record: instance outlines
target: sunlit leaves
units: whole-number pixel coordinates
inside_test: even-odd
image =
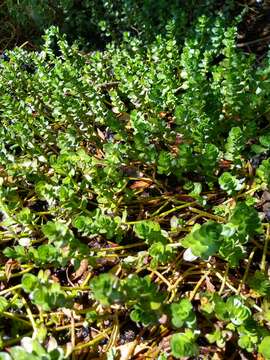
[[[118,278],[113,275],[108,273],[109,274],[102,274],[92,280],[90,286],[92,290],[94,298],[98,300],[103,305],[107,306],[121,299],[121,295],[118,289],[119,285],[119,281]]]
[[[121,224],[121,219],[118,217],[109,216],[105,214],[98,210],[93,212],[89,216],[81,215],[77,217],[73,220],[73,225],[85,236],[90,236],[88,235],[94,236],[98,234],[106,236],[109,240],[115,238],[116,241],[120,241],[122,239],[123,233],[120,226]]]
[[[224,190],[230,195],[232,195],[237,194],[235,193],[243,188],[243,186],[240,180],[239,180],[234,176],[228,172],[224,172],[220,177],[219,180],[219,184],[222,190]]]
[[[270,340],[270,336],[266,336],[259,345],[259,349],[258,347],[259,352],[263,355],[266,360],[269,360],[270,358],[270,346],[269,348]]]
[[[243,202],[238,202],[229,220],[229,226],[234,233],[236,230],[240,240],[244,243],[248,240],[250,236],[261,233],[261,223],[259,218],[258,213],[253,207],[247,205]]]
[[[258,177],[263,183],[268,184],[269,184],[270,174],[270,159],[265,159],[267,160],[263,160],[261,164],[258,168],[256,172],[256,173]]]
[[[198,354],[198,347],[196,343],[195,342],[195,337],[192,331],[188,330],[184,333],[177,333],[172,336],[171,341],[171,345],[172,353],[175,358],[180,359],[184,357],[188,357],[195,356]]]
[[[180,328],[185,325],[185,326],[189,327],[194,328],[194,327],[196,323],[196,318],[191,302],[187,299],[183,299],[178,303],[174,303],[170,305],[172,316],[172,323],[176,328]]]
[[[258,260],[248,263],[249,269],[245,283],[241,282],[247,258],[253,245],[260,251],[262,230],[267,224],[261,224],[261,192],[269,183],[269,160],[262,160],[261,155],[266,158],[269,145],[269,134],[261,132],[261,124],[269,105],[266,81],[262,84],[252,56],[243,53],[236,47],[236,26],[226,26],[224,15],[218,15],[215,19],[202,15],[188,34],[185,42],[178,46],[176,22],[172,20],[167,26],[167,36],[159,35],[146,46],[141,39],[125,33],[121,45],[112,44],[103,51],[86,54],[67,42],[56,27],[46,32],[45,43],[41,51],[27,52],[24,47],[10,51],[10,61],[0,61],[0,88],[1,122],[0,170],[1,242],[3,237],[3,258],[7,265],[1,271],[3,290],[0,305],[1,316],[16,316],[28,327],[22,296],[33,314],[34,321],[46,324],[49,336],[60,333],[51,327],[60,325],[62,343],[70,336],[70,313],[75,311],[75,344],[79,340],[81,323],[103,333],[112,325],[112,336],[120,336],[115,342],[121,341],[122,321],[129,323],[129,317],[139,327],[149,327],[156,334],[154,326],[166,328],[170,337],[172,355],[176,358],[200,356],[197,335],[206,336],[209,342],[223,349],[229,337],[232,343],[251,352],[257,351],[259,343],[261,354],[265,353],[263,325],[268,321],[267,304],[264,300],[269,294],[269,280],[266,274],[256,271]],[[25,355],[24,344],[35,354],[34,345],[29,339],[12,351]],[[256,174],[250,159],[250,151],[259,155]],[[50,358],[43,345],[48,343],[46,334],[40,352]],[[262,72],[268,73],[268,65],[258,65]],[[264,310],[256,315],[255,301]],[[99,25],[105,31],[111,27],[103,22]],[[6,292],[14,283],[15,291]],[[56,311],[64,316],[54,317]],[[15,332],[21,337],[24,330]]]
[[[270,282],[269,277],[262,272],[258,270],[257,270],[252,277],[251,275],[247,282],[251,289],[257,293],[262,296],[265,295],[269,296],[270,294]]]
[[[140,238],[146,240],[146,242],[150,244],[159,242],[164,243],[162,244],[167,243],[166,234],[161,229],[159,223],[151,221],[140,221],[134,225],[134,230],[136,235]]]
[[[41,307],[45,311],[49,311],[53,309],[56,309],[60,307],[68,306],[68,302],[65,294],[61,289],[59,284],[48,280],[48,276],[44,272],[40,271],[38,276],[31,274],[27,274],[23,275],[21,283],[22,283],[22,287],[26,293],[28,293],[32,302],[36,305]]]
[[[203,259],[207,259],[218,251],[221,244],[221,237],[222,227],[220,224],[210,221],[201,226],[199,225],[195,226],[192,232],[185,237],[182,241],[182,245],[187,248],[191,248],[192,252],[194,255],[202,257]]]

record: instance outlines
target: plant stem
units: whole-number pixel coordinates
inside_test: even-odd
[[[23,287],[21,286],[23,285],[19,284],[17,285],[16,285],[7,289],[3,290],[0,292],[0,296],[1,296],[10,292],[12,292],[21,288]]]
[[[256,247],[254,247],[251,252],[249,256],[247,265],[245,271],[244,275],[239,284],[238,290],[238,294],[240,294],[241,291],[244,284],[245,284],[249,271],[250,266],[256,250]]]
[[[189,297],[189,300],[192,301],[195,296],[197,292],[200,287],[211,271],[212,270],[209,270],[205,272],[205,273],[200,279],[197,283],[195,287],[191,293]]]
[[[132,248],[144,246],[146,246],[148,245],[144,242],[138,242],[140,243],[136,243],[127,245],[112,247],[108,248],[92,249],[90,249],[94,251],[103,252],[118,251]]]
[[[196,203],[196,201],[192,201],[194,202],[189,202],[175,207],[158,215],[157,217],[159,218],[163,218],[172,213],[179,210],[189,207],[191,205],[195,205]]]
[[[189,210],[198,214],[202,216],[200,217],[205,217],[218,221],[223,222],[226,220],[222,217],[217,215],[214,215],[210,213],[197,209],[198,208],[189,207]]]
[[[22,323],[23,324],[27,326],[32,326],[30,322],[21,318],[22,317],[18,316],[15,314],[4,311],[5,312],[2,312],[3,317],[9,318],[10,319],[15,320]]]
[[[25,308],[30,321],[34,331],[35,333],[37,330],[37,326],[35,322],[35,320],[32,313],[30,308],[27,302],[23,296],[22,298],[22,302]]]
[[[265,240],[263,249],[262,260],[261,258],[261,263],[260,267],[263,272],[265,272],[266,268],[266,258],[268,246],[268,244],[270,236],[270,226],[268,223],[267,226]]]

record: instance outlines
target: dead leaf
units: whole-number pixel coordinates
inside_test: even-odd
[[[169,113],[165,112],[160,112],[159,115],[161,118],[165,118]]]
[[[80,264],[80,266],[76,271],[76,272],[72,274],[72,280],[74,281],[80,278],[88,269],[88,261],[87,259],[83,259]]]
[[[150,187],[153,183],[151,180],[137,180],[139,181],[135,181],[130,187],[130,189],[145,189]]]
[[[270,193],[268,191],[264,191],[261,197],[261,201],[262,209],[266,219],[269,220],[270,216]]]
[[[137,341],[133,341],[120,346],[117,348],[120,352],[120,359],[118,360],[127,360],[131,359],[131,358],[134,354],[135,349],[137,345]]]
[[[10,259],[6,262],[5,267],[5,274],[7,278],[7,280],[8,282],[12,273],[12,270],[16,269],[17,267],[18,269],[18,262],[14,260]]]
[[[98,159],[102,159],[104,157],[104,153],[99,149],[97,149],[96,152],[96,156]]]
[[[270,193],[268,191],[264,191],[262,195],[261,199],[263,202],[270,201]]]
[[[230,169],[232,162],[233,161],[223,159],[221,160],[220,160],[219,164],[220,168],[225,169]]]
[[[205,280],[206,288],[207,286],[207,291],[211,292],[215,292],[216,291],[215,287],[211,282],[208,276],[206,276]]]
[[[99,137],[103,140],[105,140],[105,136],[103,132],[98,128],[97,129],[97,133]]]
[[[168,319],[168,316],[165,314],[161,314],[163,315],[159,318],[158,322],[159,320],[159,323],[163,325],[167,323]]]

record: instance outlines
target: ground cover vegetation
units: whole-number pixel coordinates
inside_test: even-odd
[[[98,1],[90,0],[60,0],[56,1],[50,0],[7,0],[2,3],[0,9],[0,17],[4,19],[1,31],[1,47],[11,47],[15,44],[21,43],[25,41],[29,42],[30,48],[42,42],[41,36],[46,29],[52,25],[58,26],[62,32],[66,33],[69,40],[79,41],[82,48],[92,49],[96,48],[101,49],[111,40],[117,41],[121,40],[124,31],[128,31],[134,36],[138,37],[146,43],[152,41],[158,32],[164,34],[167,22],[173,17],[177,23],[177,34],[182,40],[186,30],[195,18],[205,12],[210,12],[222,5],[222,1],[205,0],[198,2],[194,0],[174,0],[168,1],[162,0],[156,1],[152,0],[142,1],[118,0],[114,1],[102,0]],[[233,8],[233,1],[229,1],[222,8],[223,12]]]
[[[122,41],[110,41],[102,51],[80,52],[80,42],[71,44],[59,28],[53,26],[46,31],[41,47],[31,51],[18,47],[4,52],[0,62],[0,215],[1,262],[0,275],[0,359],[123,359],[270,359],[270,284],[268,263],[270,227],[270,131],[269,122],[270,100],[270,53],[265,53],[262,59],[238,46],[239,27],[244,15],[230,17],[229,7],[221,11],[195,17],[192,27],[184,25],[180,32],[178,19],[165,19],[166,26],[160,34],[151,35],[151,41],[124,31]]]

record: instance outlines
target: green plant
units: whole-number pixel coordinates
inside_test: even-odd
[[[192,305],[187,299],[182,299],[179,303],[175,303],[171,305],[172,319],[172,323],[175,327],[180,328],[185,324],[188,327],[193,327],[196,323],[196,318]]]
[[[242,185],[240,180],[239,180],[234,176],[228,172],[224,172],[220,177],[219,180],[219,184],[222,190],[224,190],[230,195],[232,195],[236,193],[243,188],[243,185]]]
[[[195,342],[194,334],[189,330],[188,330],[184,333],[177,333],[172,336],[171,343],[172,353],[174,357],[179,358],[195,356],[198,354],[198,348]]]
[[[42,359],[47,360],[61,360],[65,358],[62,349],[56,345],[54,349],[48,350],[44,349],[37,340],[34,340],[28,337],[24,337],[21,342],[23,344],[20,346],[15,346],[10,349],[8,353],[4,352],[0,352],[0,359],[3,360],[14,360],[12,359],[25,360],[27,359],[34,360]]]
[[[195,256],[199,256],[203,258],[203,259],[207,259],[218,251],[221,243],[221,239],[222,225],[209,221],[201,226],[199,224],[193,228],[192,232],[188,235],[182,240],[182,245],[187,248],[190,248],[192,252]]]
[[[269,281],[266,271],[269,224],[260,214],[266,209],[261,197],[268,185],[268,136],[264,129],[269,109],[269,54],[259,66],[253,55],[244,54],[236,45],[238,17],[229,25],[224,14],[201,16],[193,23],[182,42],[176,19],[168,22],[165,31],[148,39],[125,32],[121,42],[111,42],[104,50],[87,54],[80,52],[77,44],[71,46],[56,26],[46,31],[43,47],[30,52],[21,47],[10,50],[0,62],[0,245],[2,251],[0,305],[0,343],[6,358],[15,351],[36,356],[36,350],[30,351],[17,347],[22,338],[31,336],[41,346],[45,358],[53,358],[48,344],[53,336],[60,354],[81,356],[80,351],[87,347],[98,358],[98,350],[112,349],[109,356],[115,356],[122,344],[137,342],[142,337],[151,338],[151,349],[142,348],[146,358],[153,349],[156,357],[161,356],[160,335],[169,334],[172,355],[177,358],[201,356],[200,342],[206,338],[223,357],[227,356],[228,346],[234,346],[238,353],[244,349],[252,353],[266,353],[269,316]],[[254,154],[259,155],[257,171],[251,165]]]
[[[83,0],[79,2],[72,0],[62,0],[55,2],[48,0],[23,0],[19,1],[11,0],[7,0],[1,10],[1,15],[5,16],[12,25],[10,29],[16,28],[22,39],[29,38],[39,44],[40,42],[39,35],[51,25],[58,25],[62,31],[66,32],[71,40],[80,40],[84,47],[103,47],[105,43],[112,39],[121,39],[123,31],[129,31],[135,36],[139,36],[146,41],[151,41],[159,32],[164,33],[167,22],[173,17],[177,25],[179,37],[182,40],[190,18],[195,18],[203,12],[213,11],[218,7],[214,1],[203,1],[199,6],[195,7],[196,2],[192,1],[186,4],[178,0],[171,1],[170,4],[163,0],[155,1],[151,0],[134,2],[119,0],[112,2],[105,0],[98,2],[91,0]],[[225,13],[229,12],[225,5]],[[155,17],[151,16],[154,12]]]
[[[29,296],[34,304],[41,307],[45,311],[47,311],[68,305],[68,302],[66,298],[65,294],[61,289],[60,285],[57,283],[49,282],[47,274],[46,274],[41,270],[37,277],[31,274],[27,274],[23,275],[22,280],[22,287],[25,292],[30,294]]]
[[[259,345],[259,352],[263,355],[266,360],[270,358],[269,346],[270,336],[268,336],[263,339],[263,340]]]

